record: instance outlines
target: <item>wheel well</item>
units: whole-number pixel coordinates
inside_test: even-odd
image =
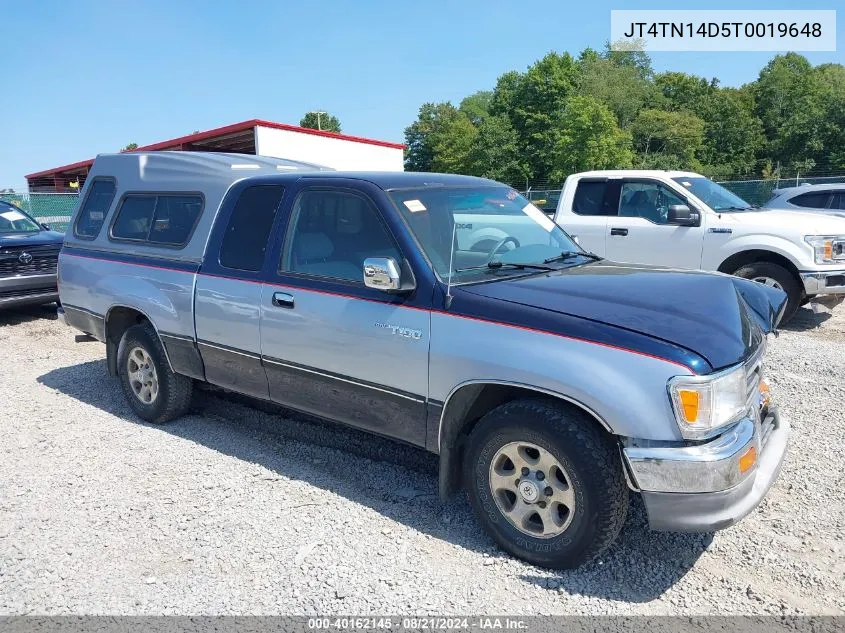
[[[768,262],[780,265],[790,272],[801,287],[801,281],[799,272],[795,265],[787,258],[779,254],[770,251],[762,250],[748,250],[733,255],[726,259],[718,268],[718,272],[731,274],[743,266],[756,262]]]
[[[609,427],[592,411],[580,404],[558,396],[526,387],[495,383],[468,384],[454,392],[445,404],[438,435],[439,441],[439,494],[444,500],[461,487],[461,469],[466,441],[480,419],[490,411],[507,402],[527,398],[542,398],[550,400],[561,406],[577,409],[587,414],[603,432],[610,434]]]
[[[116,375],[117,371],[117,348],[122,336],[129,327],[149,320],[144,314],[139,311],[132,308],[119,306],[111,308],[106,316],[105,325],[105,334],[107,350],[107,360],[108,370],[111,375]]]

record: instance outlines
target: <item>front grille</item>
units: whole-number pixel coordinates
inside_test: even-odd
[[[768,415],[764,411],[765,419],[762,420],[760,428],[760,443],[761,447],[764,447],[775,428],[775,420],[774,416]]]
[[[764,346],[763,344],[745,364],[747,402],[749,407],[753,412],[759,410],[761,404],[760,383],[762,379],[762,363],[764,352]]]
[[[56,245],[46,245],[42,246],[22,247],[9,247],[0,249],[0,276],[55,273],[57,269],[57,262],[60,246]]]
[[[20,290],[0,291],[0,300],[11,298],[19,298],[47,294],[56,292],[56,288],[41,288]]]
[[[768,408],[763,406],[763,399],[760,389],[763,371],[763,359],[765,348],[765,341],[746,364],[746,384],[749,410],[756,416],[759,436],[759,448],[763,449],[775,428],[775,417],[770,414]]]

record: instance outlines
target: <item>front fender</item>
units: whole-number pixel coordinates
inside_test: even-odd
[[[667,391],[668,380],[674,376],[693,374],[692,370],[672,362],[606,345],[505,325],[434,313],[432,317],[430,359],[430,398],[446,403],[461,386],[475,382],[487,382],[520,386],[574,403],[590,413],[615,435],[669,441],[681,440]],[[440,428],[430,436],[440,437]]]
[[[703,270],[718,270],[721,265],[732,256],[749,251],[768,251],[784,257],[798,270],[804,270],[808,268],[815,268],[809,250],[791,240],[779,236],[763,234],[749,234],[738,236],[720,245],[714,245],[712,239],[706,240],[702,265]],[[711,244],[716,248],[711,248]]]

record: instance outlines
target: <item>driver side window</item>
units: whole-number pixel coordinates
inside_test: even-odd
[[[621,189],[618,216],[623,217],[640,217],[656,224],[668,224],[668,208],[673,205],[686,205],[685,201],[666,187],[656,182],[624,182]]]
[[[398,262],[403,261],[399,250],[376,210],[369,200],[351,191],[327,189],[305,190],[300,194],[293,207],[283,259],[282,270],[312,276],[363,284],[363,260],[368,257],[391,257]]]

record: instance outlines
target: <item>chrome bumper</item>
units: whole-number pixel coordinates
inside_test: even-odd
[[[712,441],[694,446],[674,447],[625,447],[624,452],[634,484],[641,492],[652,529],[670,531],[710,531],[727,527],[737,522],[753,510],[761,501],[777,477],[785,455],[790,428],[788,422],[779,416],[776,408],[771,408],[761,424],[746,417],[726,433]],[[756,465],[744,473],[740,471],[739,460],[752,447],[757,449]]]
[[[807,295],[828,294],[845,294],[845,270],[832,270],[828,271],[822,271],[800,272],[800,277]]]

